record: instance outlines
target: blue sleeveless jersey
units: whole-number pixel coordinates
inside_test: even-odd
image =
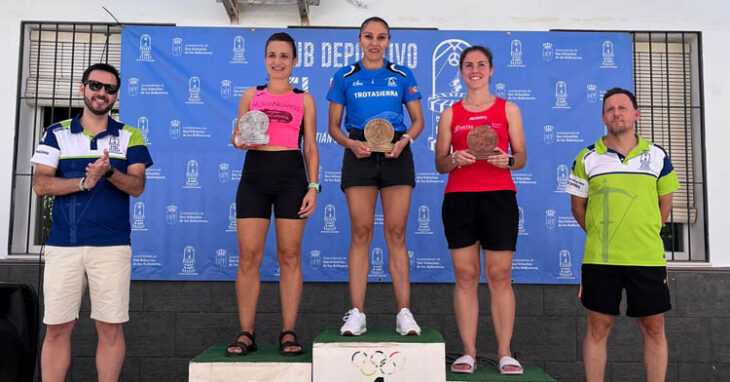
[[[347,130],[354,129],[363,129],[368,121],[377,118],[385,119],[392,123],[395,131],[403,131],[408,130],[404,123],[404,112],[403,105],[413,100],[421,98],[415,79],[408,68],[385,61],[384,65],[380,69],[372,70],[365,69],[360,62],[351,65],[338,70],[334,76],[327,96],[328,100],[345,106],[345,126]]]

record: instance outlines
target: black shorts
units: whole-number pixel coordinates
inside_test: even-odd
[[[303,158],[299,150],[277,151],[267,151],[249,150],[246,155],[242,176],[237,192],[236,201],[236,212],[237,218],[270,218],[273,203],[275,218],[300,219],[298,213],[308,185]]]
[[[515,191],[509,190],[501,190],[497,191],[473,192],[451,192],[445,194],[442,206],[442,220],[449,249],[454,249],[468,247],[479,241],[482,249],[496,251],[515,251],[517,242],[519,213],[517,204]]]
[[[384,153],[374,151],[368,158],[357,159],[350,149],[345,150],[343,158],[341,178],[341,188],[344,192],[347,187],[358,186],[374,186],[380,188],[398,185],[407,185],[415,188],[415,174],[413,157],[410,145],[406,145],[398,158],[386,158]],[[350,129],[349,139],[365,141],[362,130]],[[398,141],[405,132],[395,132],[393,142]]]
[[[620,315],[619,307],[622,296],[622,289],[626,288],[627,302],[627,308],[626,315],[630,317],[644,317],[666,312],[671,309],[666,267],[602,265],[596,264],[583,264],[581,280],[581,301],[584,307],[592,311],[610,315]]]

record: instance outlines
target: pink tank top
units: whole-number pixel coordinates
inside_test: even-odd
[[[471,112],[466,110],[460,101],[452,105],[451,141],[454,151],[468,149],[466,138],[469,131],[475,127],[490,124],[493,130],[498,134],[498,146],[503,152],[508,152],[509,139],[508,130],[509,126],[505,111],[506,101],[497,97],[494,103],[490,108],[481,112]],[[510,171],[490,164],[483,160],[478,160],[474,164],[456,168],[450,172],[444,193],[455,192],[474,192],[504,190],[516,190]]]
[[[268,145],[292,148],[299,148],[299,143],[303,132],[302,125],[304,111],[303,102],[304,91],[296,89],[286,94],[276,95],[269,93],[265,85],[257,87],[249,108],[251,110],[258,110],[263,112],[269,117],[269,127],[266,133],[270,136]]]

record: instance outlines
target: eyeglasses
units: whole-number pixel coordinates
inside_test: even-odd
[[[116,85],[107,84],[92,80],[88,80],[83,84],[88,86],[92,91],[99,91],[103,87],[106,93],[110,95],[113,95],[117,93],[119,89],[120,88]]]

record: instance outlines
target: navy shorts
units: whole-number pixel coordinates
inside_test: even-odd
[[[341,188],[344,192],[347,187],[358,186],[374,186],[379,189],[391,186],[404,185],[415,187],[415,174],[413,157],[410,145],[406,145],[398,158],[386,158],[384,153],[374,152],[367,158],[358,159],[351,150],[346,149],[343,157],[341,179]],[[349,137],[351,139],[364,141],[363,130],[351,129]],[[395,132],[393,142],[398,141],[405,132]]]
[[[442,206],[442,220],[449,249],[456,249],[470,246],[479,241],[483,250],[502,251],[515,251],[518,233],[519,210],[517,204],[515,191],[509,190],[501,190],[497,191],[471,192],[450,192],[445,194]]]
[[[622,289],[626,289],[627,303],[626,315],[630,317],[644,317],[666,312],[671,309],[666,267],[605,265],[595,264],[583,264],[581,279],[581,301],[584,307],[589,310],[609,315],[620,315],[619,307],[622,297]]]
[[[277,151],[267,151],[249,150],[246,155],[241,180],[238,187],[236,199],[236,212],[237,218],[270,218],[273,204],[275,218],[300,219],[298,212],[307,190],[308,183],[302,154],[300,150]]]

